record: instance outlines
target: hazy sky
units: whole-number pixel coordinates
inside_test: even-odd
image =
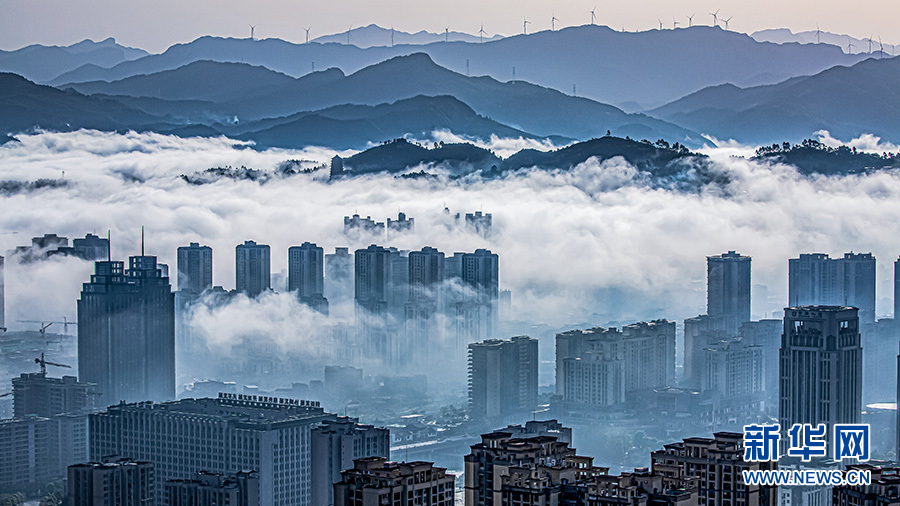
[[[684,27],[687,15],[695,14],[694,24],[711,24],[713,18],[707,13],[720,9],[720,19],[731,17],[730,29],[748,33],[765,28],[788,27],[795,31],[815,30],[817,23],[823,31],[849,34],[860,38],[881,36],[885,42],[897,42],[900,38],[896,21],[900,16],[900,3],[896,0],[872,0],[861,9],[856,3],[833,0],[811,1],[758,0],[753,2],[732,0],[619,0],[615,1],[587,0],[552,2],[533,0],[458,0],[450,1],[418,0],[343,0],[321,1],[260,0],[250,1],[220,0],[78,0],[1,0],[0,9],[0,49],[9,50],[33,43],[68,44],[87,38],[98,40],[112,35],[121,43],[159,52],[174,43],[189,41],[206,34],[244,37],[249,35],[248,22],[257,25],[256,34],[259,38],[275,37],[298,42],[305,36],[302,27],[312,26],[311,37],[347,30],[350,25],[358,26],[373,23],[406,31],[426,30],[440,33],[447,24],[453,30],[476,33],[483,22],[487,33],[521,34],[524,15],[532,22],[528,31],[549,30],[551,15],[558,17],[557,27],[590,23],[590,9],[596,6],[598,23],[632,31],[658,28],[658,17],[670,29],[675,18]]]

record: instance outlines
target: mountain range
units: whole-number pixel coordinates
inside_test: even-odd
[[[775,85],[742,88],[729,84],[706,88],[649,112],[653,116],[723,139],[736,139],[741,141],[766,144],[786,140],[796,141],[811,136],[818,130],[827,130],[836,138],[849,139],[865,133],[871,133],[893,142],[900,141],[900,92],[896,85],[900,80],[900,57],[879,59],[871,58],[849,67],[838,66],[812,76],[794,78]]]
[[[585,25],[476,43],[462,42],[438,42],[422,45],[404,44],[363,48],[335,42],[296,44],[277,39],[258,40],[211,37],[201,37],[189,43],[173,45],[163,53],[120,63],[110,68],[89,64],[50,79],[47,84],[60,85],[92,81],[114,81],[137,75],[172,70],[199,60],[245,63],[260,66],[295,77],[305,76],[316,69],[335,68],[349,74],[390,58],[419,52],[428,54],[437,64],[464,75],[489,76],[501,81],[521,80],[610,104],[621,105],[631,111],[661,105],[708,86],[726,83],[745,86],[776,83],[795,76],[810,75],[837,65],[850,65],[864,59],[864,55],[847,55],[840,47],[824,44],[778,44],[758,42],[747,35],[714,27],[699,26],[634,33],[614,31],[605,26]]]
[[[389,28],[383,28],[374,24],[361,27],[351,28],[346,32],[316,37],[310,42],[325,43],[335,43],[344,44],[348,42],[348,31],[350,36],[349,40],[352,45],[362,48],[381,46],[404,45],[421,45],[439,42],[467,42],[474,43],[502,39],[502,35],[485,36],[474,35],[457,31],[452,31],[447,28],[446,32],[434,33],[423,30],[413,33],[406,32]]]
[[[112,37],[99,42],[87,40],[68,46],[55,46],[31,45],[12,51],[0,51],[0,71],[15,73],[37,82],[46,82],[59,75],[90,64],[99,68],[114,66],[125,61],[133,60],[150,55],[145,50],[118,45]]]

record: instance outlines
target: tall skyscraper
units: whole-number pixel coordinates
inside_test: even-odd
[[[175,381],[174,296],[167,277],[163,277],[155,256],[134,256],[129,258],[129,269],[125,270],[122,261],[100,261],[95,263],[95,272],[88,283],[84,283],[78,305],[78,365],[82,381],[96,384],[101,406],[123,401],[132,402],[151,400],[162,401],[175,398]]]
[[[356,250],[354,275],[356,318],[357,331],[366,354],[373,358],[389,361],[393,355],[394,341],[387,327],[390,323],[388,308],[390,293],[391,265],[390,253],[388,249],[373,244],[366,248]]]
[[[236,290],[254,298],[271,287],[270,256],[270,249],[268,245],[260,244],[249,240],[236,247]]]
[[[800,306],[785,308],[784,327],[780,352],[780,405],[779,420],[783,431],[797,423],[828,424],[830,433],[832,423],[860,423],[862,408],[862,348],[860,342],[858,308],[835,306]]]
[[[90,416],[90,452],[92,460],[104,455],[126,455],[155,463],[156,497],[163,497],[165,481],[172,479],[185,479],[200,470],[217,473],[227,473],[242,469],[259,471],[260,504],[264,506],[285,505],[310,506],[311,454],[311,431],[324,420],[335,419],[335,415],[325,413],[317,402],[239,394],[220,394],[218,398],[187,399],[163,403],[118,404]]]
[[[462,283],[471,293],[462,294],[460,299],[455,301],[457,346],[463,350],[468,343],[495,338],[498,330],[499,312],[499,256],[487,249],[479,249],[472,253],[463,253],[459,263],[459,276]]]
[[[860,321],[866,323],[875,321],[875,278],[876,260],[871,253],[844,253],[843,259],[832,259],[826,254],[801,254],[798,258],[789,260],[789,305],[793,307],[807,305],[824,305],[858,307]]]
[[[490,421],[502,421],[507,417],[526,415],[532,412],[537,405],[538,381],[538,340],[525,336],[519,336],[506,340],[494,339],[468,345],[469,353],[469,403],[471,415],[477,420]]]
[[[707,315],[714,317],[723,317],[726,329],[734,338],[741,323],[751,320],[751,257],[743,256],[734,251],[730,251],[721,255],[707,257]]]
[[[101,462],[96,462],[72,465],[68,469],[68,506],[143,506],[157,504],[155,492],[156,488],[156,479],[153,463],[127,459],[108,458]]]
[[[200,246],[197,242],[193,242],[188,246],[177,247],[177,290],[185,292],[199,294],[213,287],[212,274],[212,249],[208,246]]]
[[[328,314],[328,302],[324,296],[324,250],[316,244],[305,242],[300,246],[290,247],[288,251],[288,291],[296,293],[300,301],[321,312]]]
[[[311,484],[311,505],[334,505],[334,483],[341,481],[341,472],[354,467],[354,460],[367,457],[380,457],[386,459],[390,458],[390,434],[388,429],[359,424],[357,418],[339,417],[335,420],[326,420],[312,431],[311,442],[312,451],[311,456],[312,475]]]
[[[408,258],[408,301],[405,308],[405,348],[410,351],[406,356],[410,361],[425,364],[429,356],[432,343],[438,331],[436,317],[443,304],[444,254],[432,247],[425,247],[420,251],[410,252]]]
[[[354,287],[354,256],[349,253],[349,248],[343,247],[336,247],[334,253],[324,255],[324,297],[329,300],[331,305],[340,305],[346,303],[352,302]]]

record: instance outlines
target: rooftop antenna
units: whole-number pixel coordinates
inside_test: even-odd
[[[145,256],[145,240],[144,227],[142,224],[141,231],[141,257]]]
[[[696,14],[693,14],[689,16],[685,16],[688,18],[689,22],[689,27],[692,27],[692,20],[695,15]]]
[[[310,43],[309,42],[309,34],[311,27],[307,27],[306,29],[305,27],[306,37],[306,44]]]
[[[523,17],[523,34],[527,34],[527,25],[531,23],[527,20],[528,19]]]
[[[717,17],[720,10],[721,9],[716,9],[718,10],[713,13],[709,13],[714,19],[714,25],[712,26],[718,26],[718,19]]]
[[[555,14],[552,14],[551,23],[551,31],[555,31],[555,22],[559,20],[559,19],[555,17]]]
[[[596,14],[595,15],[596,5],[594,8],[590,10],[591,18],[591,24],[593,25],[595,24]]]
[[[111,233],[109,229],[108,230],[108,239],[107,244],[108,248],[108,261],[111,262]]]
[[[479,31],[480,43],[483,43],[483,37],[486,32],[484,31],[483,26],[483,22]]]
[[[817,44],[820,43],[820,36],[821,32],[818,24],[817,22],[816,36]]]
[[[256,40],[254,39],[255,29],[255,25],[249,25],[251,29],[251,34],[250,39],[252,40]]]
[[[729,25],[729,21],[734,17],[732,16],[728,18],[722,21],[725,25],[725,30],[727,31],[729,30],[728,25]]]
[[[449,26],[446,26],[445,29],[445,43],[449,41]]]

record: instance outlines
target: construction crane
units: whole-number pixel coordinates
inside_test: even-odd
[[[42,353],[40,358],[34,358],[35,363],[40,365],[41,369],[41,374],[46,376],[46,366],[49,365],[66,368],[71,368],[71,366],[64,364],[57,363],[46,361],[44,357],[44,353]]]
[[[23,323],[36,323],[42,325],[40,330],[42,337],[48,327],[54,324],[63,325],[64,334],[68,334],[68,326],[77,324],[77,321],[68,321],[67,317],[63,316],[63,321],[48,321],[44,320],[40,321],[34,320],[17,320],[18,322]]]

